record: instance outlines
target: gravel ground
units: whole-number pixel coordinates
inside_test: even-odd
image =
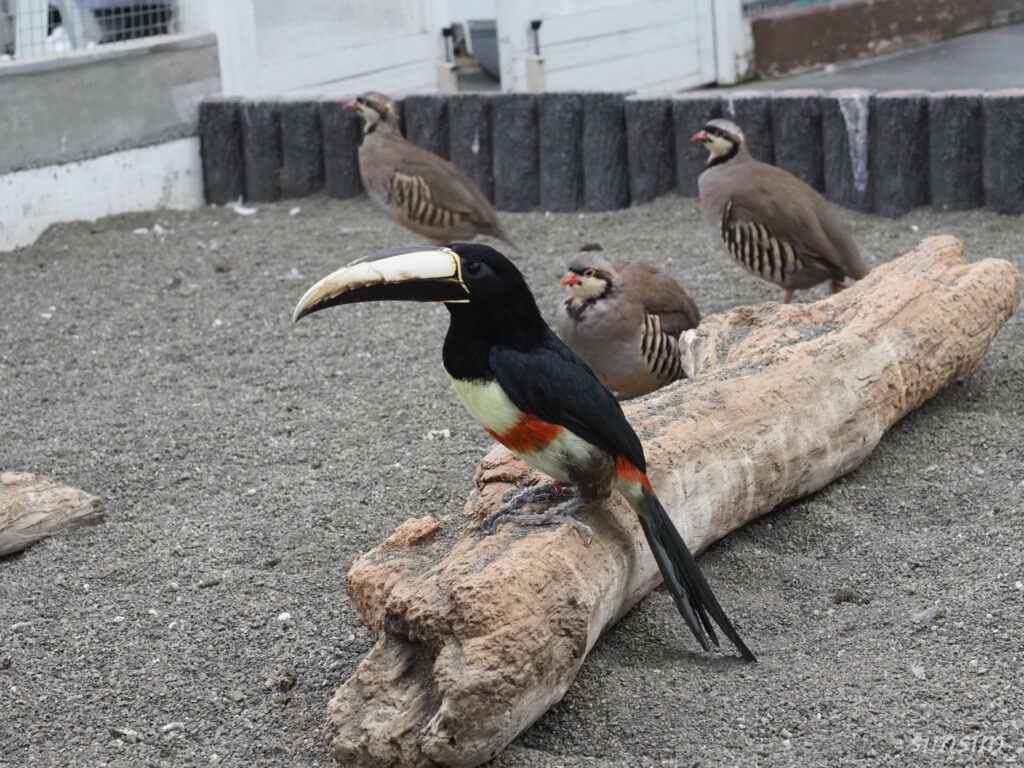
[[[351,562],[409,516],[461,508],[476,462],[491,442],[459,407],[440,365],[446,311],[433,305],[366,305],[334,310],[292,327],[290,310],[308,285],[337,266],[370,251],[411,241],[363,201],[308,200],[265,206],[248,218],[224,208],[136,215],[54,227],[31,247],[0,256],[0,414],[0,469],[37,472],[104,497],[109,510],[106,524],[61,535],[0,564],[0,764],[14,766],[332,766],[319,735],[326,702],[372,644],[343,591]],[[973,765],[1024,759],[1024,524],[1024,325],[1018,316],[1003,330],[978,370],[896,426],[864,466],[817,494],[746,527],[701,556],[702,568],[762,662],[751,668],[700,655],[663,590],[652,594],[600,642],[565,698],[496,760],[496,766],[706,766]],[[665,197],[651,205],[604,214],[506,215],[522,251],[515,257],[547,308],[553,308],[566,258],[584,241],[668,268],[688,286],[705,314],[780,297],[780,291],[741,273],[697,227],[694,202]],[[849,214],[863,249],[874,264],[899,256],[927,234],[954,233],[966,241],[970,258],[998,255],[1024,269],[1024,218],[920,211],[897,221]],[[426,440],[428,431],[445,429],[450,439]]]

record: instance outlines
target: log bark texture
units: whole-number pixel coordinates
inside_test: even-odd
[[[100,523],[104,514],[102,499],[77,489],[60,485],[47,478],[38,478],[30,473],[2,473],[0,477],[0,558],[20,551],[43,539],[65,530]]]
[[[744,307],[707,318],[687,339],[691,362],[701,374],[626,405],[626,412],[644,441],[652,485],[694,552],[777,506],[815,491],[862,463],[893,424],[947,385],[967,375],[1020,302],[1022,277],[1010,263],[991,259],[967,265],[960,242],[949,236],[928,239],[910,254],[882,266],[849,289],[819,303]],[[359,558],[348,575],[348,593],[378,642],[329,704],[325,734],[331,754],[345,766],[474,766],[489,760],[563,696],[597,638],[661,580],[635,517],[618,497],[579,515],[596,533],[589,550],[572,527],[537,530],[503,524],[492,536],[480,533],[479,522],[524,475],[526,467],[499,446],[482,459],[476,478],[477,489],[461,513],[408,521],[386,542]]]

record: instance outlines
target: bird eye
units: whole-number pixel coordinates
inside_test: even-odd
[[[587,277],[594,277],[595,275],[595,271],[593,268],[589,268],[584,271],[584,276]]]
[[[477,276],[483,271],[483,263],[476,261],[469,261],[464,265],[464,269],[467,274],[471,276]]]

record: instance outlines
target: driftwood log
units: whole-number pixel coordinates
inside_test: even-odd
[[[80,490],[60,485],[47,478],[38,478],[30,473],[0,473],[0,557],[15,553],[61,531],[101,522],[104,514],[102,499]]]
[[[688,341],[691,364],[701,374],[625,406],[644,442],[651,479],[660,499],[695,552],[778,505],[813,492],[860,464],[899,419],[972,369],[1021,300],[1021,276],[1009,262],[991,259],[967,265],[957,239],[929,238],[910,254],[880,267],[850,289],[819,303],[744,307],[706,319]],[[661,580],[638,525],[624,503],[617,498],[580,515],[596,532],[589,550],[573,528],[530,530],[503,524],[492,536],[480,533],[479,523],[527,468],[498,446],[481,461],[474,492],[462,513],[408,521],[388,540],[356,561],[348,576],[348,592],[377,639],[373,649],[330,701],[325,734],[331,754],[347,767],[474,766],[489,760],[563,696],[597,638]]]

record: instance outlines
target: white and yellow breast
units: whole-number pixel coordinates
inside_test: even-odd
[[[516,407],[496,381],[466,381],[450,377],[457,396],[476,422],[527,464],[557,480],[570,481],[571,467],[584,466],[590,462],[596,449],[589,443],[566,428],[542,421]]]

